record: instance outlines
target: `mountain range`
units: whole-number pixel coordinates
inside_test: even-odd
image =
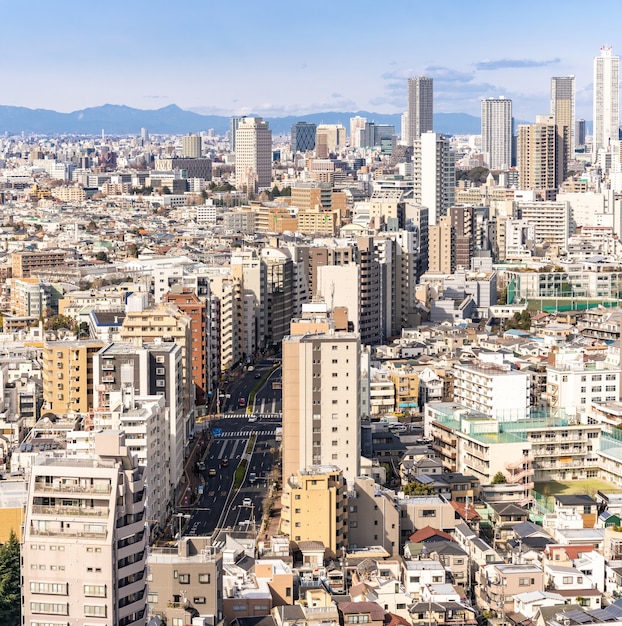
[[[172,105],[154,110],[143,110],[121,105],[106,105],[65,113],[44,109],[33,109],[11,106],[0,106],[0,133],[16,134],[20,133],[54,135],[98,135],[104,130],[107,135],[138,135],[143,127],[150,133],[179,134],[206,131],[213,128],[217,134],[224,134],[229,128],[229,116],[204,115]],[[316,123],[342,123],[349,130],[349,118],[359,115],[380,124],[393,124],[398,135],[401,129],[401,115],[376,113],[364,111],[350,112],[337,112],[331,111],[298,116],[264,117],[268,122],[274,134],[289,134],[292,125],[299,120]],[[434,115],[434,129],[445,134],[480,134],[480,118],[462,113],[438,113]]]

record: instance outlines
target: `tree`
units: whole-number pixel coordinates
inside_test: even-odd
[[[166,195],[170,195],[172,193],[170,188],[168,186],[164,185],[162,188],[162,194]]]
[[[128,255],[133,258],[138,258],[138,255],[139,251],[137,246],[135,243],[131,243],[128,248]]]
[[[102,250],[102,251],[97,252],[96,257],[97,260],[101,261],[108,262],[108,257],[106,252]]]
[[[0,546],[0,623],[6,626],[19,626],[21,619],[20,562],[20,545],[15,534],[12,529],[9,540]]]
[[[492,484],[505,484],[507,481],[505,476],[502,471],[498,471],[495,475],[492,480]]]
[[[74,319],[66,315],[58,314],[48,319],[47,323],[45,325],[46,330],[57,330],[63,328],[70,330],[74,330],[76,327],[76,323]]]
[[[433,493],[433,487],[430,485],[426,485],[422,483],[418,482],[411,482],[406,485],[403,490],[405,495],[429,495]]]

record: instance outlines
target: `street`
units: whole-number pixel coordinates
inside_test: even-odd
[[[254,413],[256,421],[249,420],[249,412],[238,407],[238,397],[244,397],[248,403],[249,394],[261,380],[255,377],[258,373],[262,377],[272,369],[272,363],[267,361],[259,364],[252,370],[230,385],[227,393],[232,397],[224,399],[223,409],[227,410],[217,419],[200,425],[212,431],[212,439],[205,458],[205,467],[202,471],[205,485],[196,505],[186,510],[190,516],[185,527],[185,535],[212,535],[218,529],[258,531],[262,517],[263,501],[270,487],[269,479],[273,464],[273,452],[278,445],[275,438],[276,427],[281,425],[281,389],[272,389],[272,382],[280,379],[280,368],[275,370],[256,393]],[[243,459],[248,459],[240,487],[234,490],[236,470]],[[222,538],[215,536],[216,541]]]

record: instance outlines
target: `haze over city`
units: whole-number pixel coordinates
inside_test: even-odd
[[[282,1],[221,3],[191,0],[178,9],[165,2],[121,2],[113,0],[96,13],[87,2],[37,3],[35,12],[28,3],[1,2],[5,27],[0,45],[3,90],[0,104],[68,111],[110,103],[152,110],[172,103],[200,113],[229,115],[252,114],[275,116],[333,110],[365,110],[388,114],[403,111],[406,99],[406,77],[425,74],[435,79],[435,111],[478,114],[481,98],[503,96],[513,99],[516,119],[530,119],[547,110],[551,75],[576,75],[576,116],[591,120],[592,60],[603,44],[615,45],[622,9],[614,0],[598,3],[599,11],[608,19],[595,19],[584,3],[575,2],[469,3],[456,2],[426,3],[389,0],[384,3],[320,0],[311,5]]]

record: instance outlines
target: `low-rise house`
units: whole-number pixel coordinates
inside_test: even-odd
[[[415,599],[420,599],[423,587],[434,584],[445,583],[446,579],[446,575],[445,568],[439,560],[425,559],[419,560],[404,560],[403,565],[402,580],[406,593],[410,594]]]
[[[468,555],[466,551],[454,541],[441,541],[430,544],[429,551],[430,557],[439,560],[445,568],[449,579],[453,584],[459,586],[463,591],[468,583]]]
[[[502,558],[491,546],[482,539],[465,523],[459,523],[456,527],[453,536],[456,541],[467,553],[470,557],[473,563],[482,568],[484,565],[496,562],[501,562]]]
[[[544,566],[545,578],[545,583],[547,588],[556,590],[577,589],[582,589],[585,585],[585,579],[583,573],[573,567],[560,566],[548,564]]]
[[[540,590],[544,589],[544,573],[542,568],[537,565],[496,563],[484,566],[479,572],[479,584],[477,588],[481,605],[497,613],[511,611],[513,603],[513,596],[520,593]]]
[[[339,612],[342,617],[342,623],[346,626],[356,624],[367,624],[370,626],[383,626],[385,614],[381,606],[374,602],[340,602],[338,605]]]
[[[513,503],[495,503],[490,505],[492,510],[491,521],[494,526],[494,545],[499,543],[503,544],[514,537],[514,526],[518,523],[527,521],[529,514],[527,510]]]
[[[474,626],[478,623],[476,617],[475,610],[458,602],[417,602],[409,608],[411,623],[415,626],[428,626],[433,623],[439,626],[456,626],[461,625],[470,626]]]
[[[527,592],[516,594],[513,599],[514,603],[513,610],[508,617],[513,621],[519,621],[515,619],[517,615],[524,619],[533,619],[542,607],[558,606],[564,604],[564,597],[556,592],[538,590]]]

